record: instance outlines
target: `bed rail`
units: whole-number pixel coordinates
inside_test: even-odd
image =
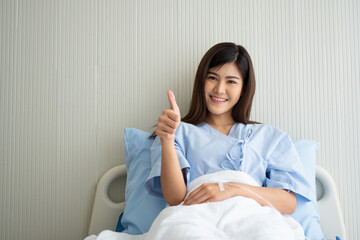
[[[106,229],[115,231],[117,223],[120,213],[124,211],[125,206],[125,202],[116,203],[109,198],[108,191],[110,184],[118,178],[126,178],[126,169],[125,165],[120,165],[110,169],[102,176],[97,185],[95,197],[92,214],[90,222],[88,234],[90,235],[94,234],[98,234],[102,231]]]
[[[316,180],[317,202],[318,208],[320,216],[320,224],[326,239],[334,239],[334,236],[337,236],[344,240],[346,239],[346,232],[339,200],[336,185],[332,177],[323,167],[317,166],[316,169]]]

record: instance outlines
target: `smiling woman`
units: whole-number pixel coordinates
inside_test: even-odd
[[[208,112],[207,117],[207,123],[212,126],[216,128],[223,126],[226,128],[224,129],[218,129],[227,135],[231,127],[235,122],[232,116],[232,110],[239,100],[241,96],[242,90],[243,81],[239,70],[234,62],[224,64],[220,67],[215,67],[210,69],[207,77],[205,83],[205,94],[206,104]],[[218,123],[219,120],[221,124]]]
[[[263,207],[269,203],[282,213],[287,214],[294,213],[296,206],[296,193],[308,199],[309,184],[306,179],[303,167],[292,143],[286,133],[273,127],[256,123],[249,120],[252,101],[255,91],[255,78],[251,59],[244,47],[231,43],[219,43],[211,48],[204,56],[199,65],[195,79],[193,94],[189,113],[180,122],[180,113],[173,93],[169,90],[168,95],[171,108],[164,110],[159,119],[155,133],[158,137],[152,148],[152,157],[153,169],[148,178],[148,189],[164,197],[169,205],[177,205],[184,201],[189,183],[196,178],[206,174],[224,170],[232,170],[245,172],[258,181],[259,186],[245,186],[257,195],[253,195],[230,184],[226,186],[226,191],[219,191],[218,185],[208,184],[195,191],[195,194],[190,194],[184,203],[190,205],[208,202],[221,201],[237,196],[241,196],[253,199]],[[191,129],[191,133],[198,133],[189,138],[189,133],[184,133],[187,137],[181,136],[183,129]],[[228,146],[219,147],[223,142],[229,142]],[[203,144],[209,139],[209,144]],[[198,146],[201,141],[202,148]],[[212,145],[217,142],[216,146]]]
[[[209,49],[203,57],[198,67],[194,83],[192,98],[188,114],[182,118],[182,121],[196,125],[206,120],[208,113],[208,109],[206,104],[205,89],[205,84],[211,77],[214,81],[214,78],[219,79],[218,72],[219,70],[223,74],[226,72],[223,65],[232,65],[231,71],[226,74],[231,80],[235,81],[237,76],[241,82],[241,97],[233,107],[232,110],[232,117],[235,122],[240,122],[245,124],[250,123],[258,123],[250,120],[250,115],[253,97],[255,93],[255,76],[252,61],[250,56],[245,48],[239,45],[232,43],[226,42],[224,43],[220,43]],[[215,97],[222,97],[218,96],[215,93]],[[210,73],[217,73],[214,75]]]

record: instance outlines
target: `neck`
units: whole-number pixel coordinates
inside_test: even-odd
[[[235,122],[233,118],[230,116],[216,116],[216,117],[209,115],[206,120],[205,122],[217,130],[227,135]]]
[[[208,114],[208,115],[205,122],[211,125],[221,126],[225,126],[232,125],[236,122],[235,121],[232,117],[231,115],[225,115],[215,116],[211,114]]]

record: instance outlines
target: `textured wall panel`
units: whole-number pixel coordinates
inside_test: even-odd
[[[73,1],[37,0],[0,0],[0,239],[82,239],[87,233],[96,183],[107,169],[124,162],[123,149],[123,129],[130,126],[151,132],[162,109],[169,107],[166,95],[167,89],[174,89],[182,115],[187,113],[197,65],[207,49],[218,42],[231,41],[246,46],[253,60],[257,82],[257,90],[253,106],[252,119],[272,124],[288,132],[295,139],[315,139],[321,143],[317,162],[332,174],[337,184],[349,239],[360,239],[360,210],[356,200],[360,198],[359,131],[357,125],[359,121],[360,57],[360,6],[357,0],[336,1],[236,0],[151,0],[122,1],[78,0]],[[118,188],[114,187],[111,194],[120,199]]]

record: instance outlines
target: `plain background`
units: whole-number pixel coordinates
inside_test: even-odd
[[[169,107],[166,95],[167,88],[174,91],[183,116],[188,110],[196,68],[205,51],[218,42],[229,41],[243,45],[252,57],[256,74],[257,87],[251,119],[274,125],[288,132],[295,139],[314,139],[321,143],[317,163],[330,172],[337,185],[349,239],[360,239],[360,207],[359,152],[360,55],[359,42],[360,18],[360,3],[355,0],[288,1],[284,0],[150,0],[0,0],[0,239],[82,239],[87,233],[96,184],[101,175],[111,167],[124,163],[123,144],[123,129],[131,126],[150,132],[163,108]],[[112,190],[115,198],[121,199],[116,187]]]

